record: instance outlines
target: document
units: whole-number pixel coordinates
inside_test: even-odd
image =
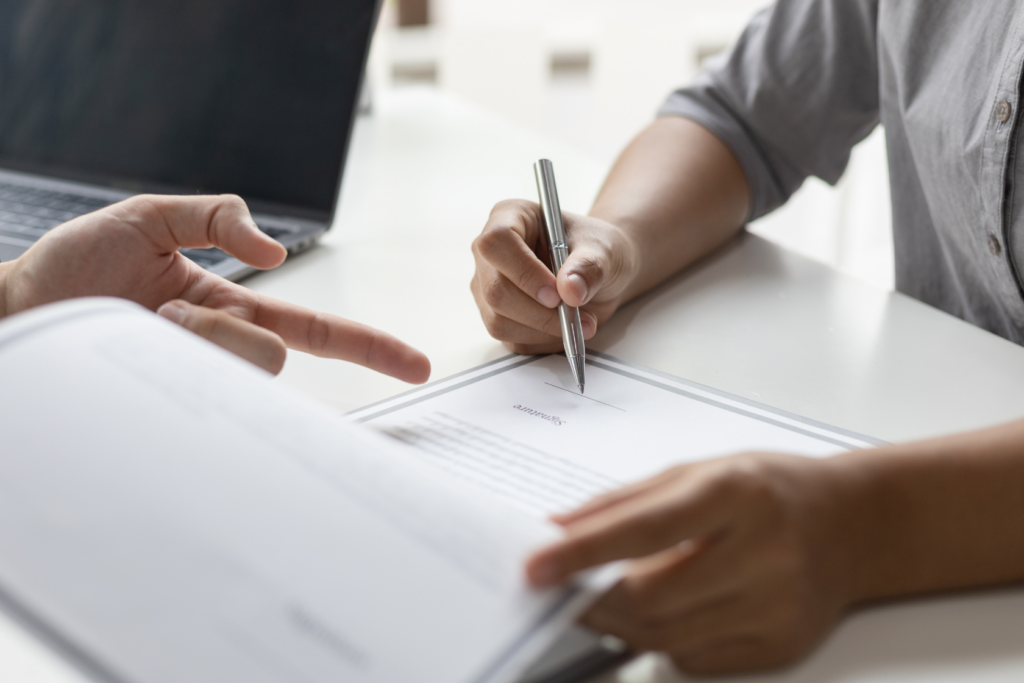
[[[751,450],[784,452],[817,458],[882,443],[875,439],[845,431],[592,351],[588,353],[586,394],[579,394],[564,356],[509,357],[352,413],[348,415],[420,450],[426,463],[466,480],[487,493],[538,516],[568,510],[607,490],[653,475],[673,465]]]
[[[276,385],[262,371],[135,305],[115,300],[76,300],[21,314],[0,324],[0,421],[0,606],[98,680],[162,683],[198,681],[262,683],[406,683],[410,681],[509,683],[561,633],[609,579],[598,576],[561,589],[538,591],[526,587],[521,566],[528,552],[557,538],[557,529],[426,462],[413,449],[343,421]]]

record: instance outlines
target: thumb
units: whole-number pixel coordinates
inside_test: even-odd
[[[578,308],[592,302],[601,303],[611,301],[625,292],[640,266],[635,244],[619,227],[601,220],[567,213],[564,216],[570,252],[568,257],[557,275],[557,287],[560,298],[569,306]]]
[[[107,210],[146,236],[161,253],[172,253],[181,248],[202,248],[217,247],[251,266],[261,269],[269,269],[279,266],[287,255],[283,246],[258,229],[243,199],[233,195],[200,196],[137,195],[111,206]]]
[[[580,307],[590,302],[600,291],[608,286],[610,270],[609,255],[604,249],[594,245],[586,244],[578,247],[572,251],[557,275],[557,289],[562,300],[571,307]]]

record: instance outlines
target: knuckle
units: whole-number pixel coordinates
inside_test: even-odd
[[[761,459],[751,454],[743,454],[730,459],[719,481],[727,493],[739,498],[751,501],[764,502],[775,499],[776,491],[768,471]]]
[[[186,313],[182,323],[186,327],[195,333],[207,339],[212,339],[217,336],[223,324],[219,312],[198,308],[191,308]]]
[[[479,308],[483,311],[487,308],[487,303],[484,294],[484,287],[482,283],[488,279],[478,271],[470,282],[470,290]]]
[[[226,205],[240,208],[247,206],[244,200],[239,195],[230,193],[219,195],[219,199]]]
[[[328,321],[323,313],[317,313],[310,322],[307,329],[307,343],[312,353],[316,354],[320,354],[327,348],[330,334],[330,327]]]
[[[366,352],[364,360],[365,367],[374,367],[374,363],[386,356],[387,340],[390,339],[390,335],[375,328],[370,328],[368,341],[366,345]]]
[[[527,344],[517,343],[513,343],[508,345],[509,350],[513,353],[519,355],[536,355],[536,347]]]
[[[145,194],[140,194],[125,199],[113,206],[121,207],[128,215],[136,218],[150,216],[157,212],[159,203],[164,199],[157,195]]]
[[[163,200],[163,196],[145,193],[143,194],[138,194],[123,200],[123,203],[127,205],[149,205]]]
[[[581,272],[585,277],[593,282],[599,282],[604,280],[606,272],[606,266],[602,260],[592,256],[582,256],[577,261],[575,265],[575,269]]]
[[[507,298],[507,293],[505,283],[499,278],[492,278],[483,284],[483,290],[482,292],[484,301],[493,309],[499,309]]]
[[[498,213],[517,208],[519,199],[504,199],[496,202],[491,212],[492,214]]]
[[[530,215],[538,207],[537,203],[528,200],[517,198],[499,200],[492,209],[491,215],[503,213],[517,213],[522,216]]]
[[[536,269],[539,264],[538,262],[524,261],[519,264],[514,275],[513,280],[521,285],[524,285],[534,280],[537,273]]]
[[[502,252],[512,232],[510,228],[504,225],[499,225],[495,226],[487,226],[474,242],[477,252],[486,260],[491,261]]]
[[[492,337],[499,340],[506,340],[510,333],[510,321],[502,316],[492,313],[488,313],[483,316],[485,328]]]

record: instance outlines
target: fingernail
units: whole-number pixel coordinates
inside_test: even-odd
[[[546,307],[551,308],[555,308],[561,303],[561,299],[554,288],[544,285],[538,293],[537,297],[540,303]]]
[[[157,314],[177,324],[182,324],[186,314],[185,307],[176,301],[172,301],[164,304],[157,310]]]
[[[588,287],[582,276],[576,273],[573,273],[567,276],[567,282],[582,303],[586,303],[588,292]]]
[[[586,312],[581,312],[581,323],[583,335],[585,340],[589,339],[596,333],[597,325],[596,319],[590,314]]]
[[[559,567],[556,561],[550,557],[534,564],[531,571],[533,582],[539,586],[551,586],[558,582],[560,575]]]

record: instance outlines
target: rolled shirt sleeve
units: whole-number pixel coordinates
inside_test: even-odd
[[[755,16],[734,47],[725,54],[712,60],[692,85],[674,92],[659,111],[659,116],[683,116],[705,126],[732,150],[745,172],[751,189],[751,221],[782,205],[810,175],[835,185],[848,165],[851,148],[868,135],[879,122],[879,88],[877,34],[878,0],[780,0]]]

